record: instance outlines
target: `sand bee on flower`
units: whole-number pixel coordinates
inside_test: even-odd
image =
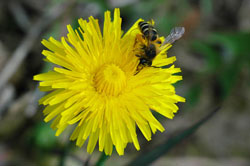
[[[139,50],[136,56],[140,58],[140,61],[138,67],[149,66],[153,65],[152,64],[152,61],[159,52],[158,48],[161,46],[162,42],[159,38],[156,30],[151,23],[141,21],[141,22],[138,23],[138,26],[141,33],[137,34],[136,37],[136,44],[139,44]]]
[[[139,45],[139,49],[137,51],[135,55],[139,58],[139,62],[135,75],[140,72],[140,70],[144,67],[148,66],[148,67],[152,65],[153,60],[156,56],[162,49],[164,45],[173,43],[177,40],[182,37],[185,31],[184,27],[176,27],[172,29],[170,33],[165,39],[163,43],[162,44],[162,40],[159,37],[157,31],[153,26],[152,20],[151,22],[144,22],[142,21],[138,23],[138,27],[141,33],[137,34],[136,36],[135,45]]]

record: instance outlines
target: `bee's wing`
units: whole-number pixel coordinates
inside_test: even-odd
[[[183,27],[174,27],[171,31],[170,33],[165,39],[164,43],[161,45],[164,45],[168,43],[169,43],[173,44],[174,42],[182,37],[185,31],[185,28]]]

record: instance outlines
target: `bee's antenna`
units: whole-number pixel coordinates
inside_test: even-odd
[[[177,40],[181,38],[184,34],[185,32],[185,28],[183,27],[174,27],[170,32],[170,33],[165,39],[164,43],[161,45],[164,45],[168,43],[172,44]]]

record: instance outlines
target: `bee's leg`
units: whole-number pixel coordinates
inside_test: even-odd
[[[163,68],[161,67],[155,66],[151,66],[151,67],[156,68]]]
[[[141,64],[140,63],[137,67],[136,71],[134,75],[136,75],[143,69],[143,65]]]
[[[142,43],[142,35],[141,34],[137,34],[135,38],[135,40],[133,46],[133,51],[134,51],[138,50],[140,46]]]
[[[133,74],[136,75],[140,72],[137,70],[135,70],[137,71]]]
[[[133,46],[134,49],[135,47],[138,42],[138,40],[136,36]]]

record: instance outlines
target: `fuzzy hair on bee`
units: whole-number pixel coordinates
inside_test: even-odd
[[[135,56],[139,57],[139,62],[135,75],[139,73],[144,67],[148,67],[152,66],[152,62],[154,58],[158,55],[160,51],[164,49],[164,47],[168,45],[169,44],[173,44],[174,42],[182,37],[185,31],[185,27],[176,27],[172,29],[170,33],[165,39],[163,43],[161,39],[160,39],[157,31],[154,27],[152,21],[150,22],[146,22],[142,21],[138,23],[138,27],[141,33],[137,34],[136,36],[135,43],[135,47],[140,48],[136,51]]]

